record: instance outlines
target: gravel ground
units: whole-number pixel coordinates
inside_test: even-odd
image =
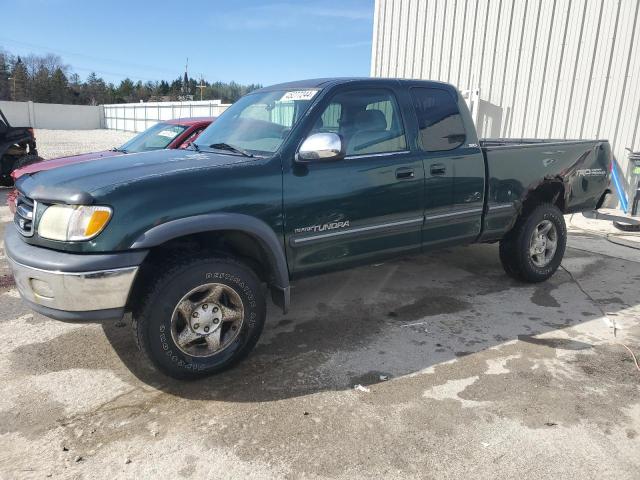
[[[640,374],[623,344],[640,353],[640,251],[607,241],[608,226],[576,216],[567,218],[571,232],[563,266],[548,282],[528,286],[512,281],[502,273],[495,244],[454,248],[295,282],[290,313],[284,316],[271,304],[263,337],[250,357],[231,371],[198,382],[176,382],[148,368],[137,350],[128,322],[63,323],[33,313],[23,305],[8,273],[1,240],[0,244],[0,478],[262,478],[357,479],[364,478],[639,479],[640,471]],[[5,206],[0,190],[0,218],[10,220]],[[54,138],[62,145],[67,136],[58,132]],[[6,226],[0,221],[0,239]]]
[[[47,159],[84,153],[107,150],[121,145],[134,136],[135,133],[102,129],[98,130],[57,130],[37,129],[35,133],[38,146],[38,152],[43,158]]]

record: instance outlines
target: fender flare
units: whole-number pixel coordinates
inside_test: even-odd
[[[139,236],[129,248],[134,249],[147,249],[158,246],[171,240],[192,234],[227,230],[238,231],[248,234],[259,242],[267,254],[267,260],[271,268],[274,278],[274,282],[271,286],[274,303],[282,308],[286,313],[289,305],[290,287],[288,267],[283,247],[273,229],[264,222],[257,218],[242,213],[218,213],[198,215],[169,221],[151,228]]]

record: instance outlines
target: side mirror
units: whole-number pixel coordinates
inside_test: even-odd
[[[343,159],[345,155],[343,142],[340,136],[334,133],[317,133],[311,135],[304,140],[297,154],[297,160],[303,162],[316,161],[333,161]]]

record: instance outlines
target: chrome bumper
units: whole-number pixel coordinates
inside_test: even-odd
[[[45,307],[42,312],[46,315],[49,310],[68,312],[88,312],[104,310],[124,309],[130,291],[139,267],[135,266],[106,270],[87,272],[68,272],[43,270],[27,266],[17,262],[7,256],[8,262],[12,270],[16,285],[22,297],[31,305]]]

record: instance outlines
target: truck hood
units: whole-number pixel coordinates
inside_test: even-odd
[[[49,160],[40,161],[15,170],[12,173],[12,177],[16,180],[26,174],[32,174],[41,171],[48,170],[71,164],[87,162],[105,157],[110,157],[124,154],[113,150],[109,150],[107,151],[95,152],[70,156],[61,157]]]
[[[108,192],[120,185],[142,182],[146,179],[164,176],[176,176],[176,181],[181,173],[222,167],[254,160],[240,155],[199,152],[188,150],[159,150],[155,151],[96,159],[89,162],[69,164],[50,170],[39,171],[29,175],[23,175],[16,183],[16,187],[27,196],[35,200],[43,202],[75,204],[90,204],[95,202],[97,192]]]

